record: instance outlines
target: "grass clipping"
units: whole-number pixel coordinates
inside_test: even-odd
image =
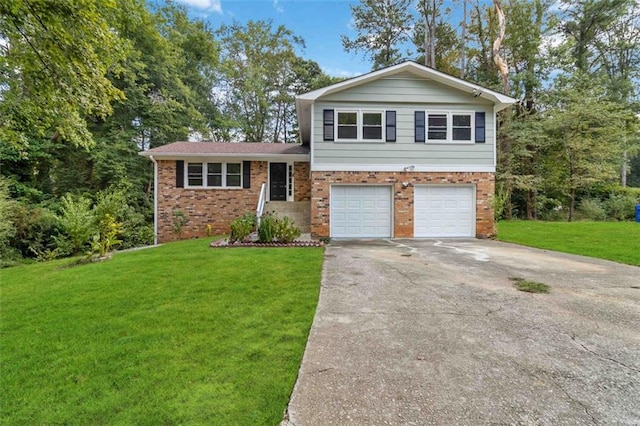
[[[550,287],[543,283],[527,280],[523,278],[513,277],[509,279],[514,282],[514,286],[520,291],[532,293],[549,293]]]

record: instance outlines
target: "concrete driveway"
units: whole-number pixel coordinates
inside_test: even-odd
[[[487,240],[392,240],[334,242],[327,248],[319,305],[284,425],[359,425],[408,424],[474,425],[493,424],[540,425],[640,424],[640,268]],[[516,290],[511,279],[517,277],[550,284],[550,294],[528,294]]]

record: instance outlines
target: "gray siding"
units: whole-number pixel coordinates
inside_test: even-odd
[[[465,105],[471,102],[490,105],[488,101],[474,98],[472,94],[452,89],[430,80],[415,78],[409,78],[409,73],[402,74],[377,80],[322,97],[321,101],[328,102],[373,102],[396,103],[423,103],[446,104],[461,104]]]
[[[313,165],[344,164],[364,165],[368,164],[382,166],[386,165],[411,164],[418,166],[494,166],[494,143],[495,139],[494,118],[491,105],[484,103],[470,104],[476,99],[456,91],[446,90],[438,86],[438,102],[397,102],[400,98],[396,92],[394,103],[370,101],[380,93],[372,90],[372,85],[386,93],[390,87],[376,83],[389,82],[385,79],[323,98],[315,103],[313,122]],[[323,141],[323,109],[357,109],[390,110],[396,111],[397,130],[397,142],[339,142]],[[443,143],[439,144],[414,142],[414,113],[418,110],[440,110],[474,112],[483,110],[486,114],[486,142],[477,144]],[[343,99],[361,97],[348,102],[335,100],[336,95],[340,95]],[[464,96],[465,103],[451,102],[457,96]],[[448,93],[447,103],[444,100],[444,93]]]

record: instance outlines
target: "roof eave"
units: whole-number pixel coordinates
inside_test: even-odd
[[[167,160],[172,160],[186,158],[240,158],[248,160],[263,160],[284,159],[298,161],[309,161],[309,154],[266,153],[189,153],[167,152],[156,152],[145,151],[137,153],[145,157],[149,157],[153,156],[154,159]]]

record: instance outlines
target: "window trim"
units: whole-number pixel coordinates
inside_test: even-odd
[[[425,110],[425,144],[475,144],[475,111],[470,111],[466,110],[462,111],[442,110]],[[446,115],[447,124],[446,129],[447,136],[446,139],[429,139],[429,115]],[[460,115],[469,116],[470,120],[470,140],[453,140],[453,115]]]
[[[386,109],[367,109],[345,108],[343,109],[334,109],[334,142],[347,143],[386,143]],[[339,138],[338,129],[338,115],[341,113],[356,113],[356,119],[357,137],[354,139]],[[381,135],[380,139],[363,139],[364,128],[363,115],[365,114],[379,114],[381,119],[381,123],[380,127],[381,131]],[[370,126],[374,128],[379,126]]]
[[[186,161],[186,167],[184,167],[184,188],[193,189],[243,189],[243,165],[242,161],[197,161]],[[208,178],[208,164],[221,164],[221,186],[217,186],[209,185]],[[190,185],[189,182],[188,170],[190,164],[200,164],[201,166],[202,179],[203,183],[202,185]],[[239,175],[240,180],[238,186],[231,186],[227,185],[227,164],[239,164],[240,168]]]

